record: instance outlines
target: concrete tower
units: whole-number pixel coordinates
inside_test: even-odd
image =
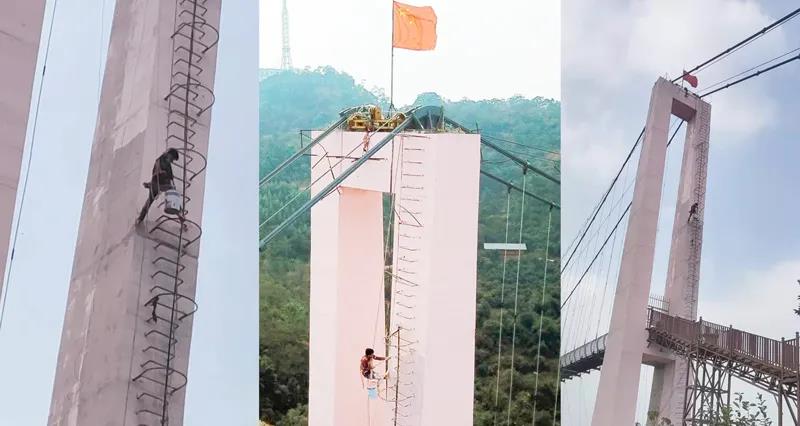
[[[655,374],[649,409],[669,418],[673,424],[681,424],[687,370],[685,362],[666,352],[660,352],[648,347],[646,330],[648,299],[650,294],[657,228],[665,164],[670,117],[674,115],[688,123],[672,238],[665,294],[670,314],[693,320],[696,316],[699,273],[710,122],[710,105],[695,95],[661,77],[654,85],[638,167],[632,203],[607,341],[592,422],[593,426],[630,425],[634,423],[641,363],[655,366]]]
[[[473,407],[479,169],[479,135],[467,134],[405,132],[384,147],[311,211],[311,288],[309,426],[339,425],[368,426],[394,425],[471,424]],[[321,178],[311,191],[318,192],[361,154],[364,132],[334,132],[313,149],[312,179]],[[388,330],[384,313],[384,257],[387,252],[383,227],[382,193],[393,193],[395,213],[392,280],[391,309]],[[378,399],[370,400],[359,377],[358,362],[367,346],[391,356],[387,364],[377,363],[378,374],[388,376],[379,383]]]
[[[0,294],[3,288],[18,185],[32,95],[32,90],[35,72],[45,6],[45,0],[11,0],[4,3],[0,15],[0,62],[2,69],[0,80]]]
[[[116,6],[68,298],[49,417],[49,425],[181,425],[192,324],[192,315],[197,308],[193,301],[200,241],[206,157],[215,70],[221,0],[119,1]],[[176,187],[183,196],[184,221],[163,212],[163,194],[153,205],[143,224],[135,225],[136,216],[147,196],[141,182],[150,181],[154,160],[168,148],[177,148],[181,158],[173,165]]]

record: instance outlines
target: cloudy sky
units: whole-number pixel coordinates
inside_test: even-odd
[[[529,97],[540,96],[559,99],[560,79],[560,2],[556,0],[523,1],[501,0],[490,2],[475,0],[424,0],[408,4],[433,6],[438,18],[438,41],[435,51],[419,52],[396,49],[395,54],[395,104],[412,103],[418,93],[434,91],[449,99],[505,98],[518,94]],[[391,49],[391,1],[338,0],[334,1],[304,0],[288,0],[292,62],[296,68],[330,66],[353,75],[356,81],[363,81],[368,88],[380,88],[389,94]],[[260,65],[266,68],[278,68],[281,63],[281,0],[262,0],[261,16]]]
[[[27,190],[7,292],[0,341],[0,425],[45,425],[47,420],[84,191],[91,144],[95,126],[100,77],[113,13],[114,0],[60,0],[57,4],[52,37]],[[212,424],[254,424],[258,414],[258,357],[257,140],[257,1],[227,1],[222,16],[219,56],[216,83],[203,218],[204,232],[198,276],[197,301],[201,308],[195,315],[185,421],[185,426],[202,426]],[[43,31],[48,31],[55,2],[48,0]],[[251,187],[228,191],[230,181],[253,182]],[[34,94],[42,82],[38,77],[34,84]],[[29,120],[29,149],[32,124]]]
[[[800,229],[797,225],[799,169],[796,160],[800,154],[798,138],[800,124],[796,118],[799,62],[710,97],[712,126],[699,309],[702,318],[775,338],[793,336],[800,327],[800,319],[790,312],[799,291],[796,281],[800,276]],[[627,1],[615,0],[599,8],[589,0],[565,0],[563,20],[562,164],[562,235],[571,240],[607,187],[645,122],[651,88],[658,76],[675,77],[682,69],[694,66],[794,9],[797,2],[786,0]],[[702,88],[800,46],[800,20],[795,20],[698,75]],[[671,146],[663,197],[652,292],[663,293],[663,281],[674,203],[682,142]],[[583,426],[590,417],[596,389],[596,373],[564,385],[564,426]],[[639,403],[640,414],[646,409],[646,403]]]

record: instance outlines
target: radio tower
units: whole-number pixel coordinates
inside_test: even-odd
[[[282,19],[282,44],[283,42],[281,69],[291,69],[292,67],[290,50],[289,33],[289,24],[287,4],[287,0],[283,0]]]

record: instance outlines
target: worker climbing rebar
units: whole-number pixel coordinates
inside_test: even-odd
[[[390,358],[381,357],[374,355],[374,350],[371,348],[366,348],[365,355],[361,358],[360,363],[360,371],[363,378],[368,379],[375,379],[377,378],[374,371],[374,366],[373,361],[384,361]]]
[[[698,204],[696,201],[690,208],[689,215],[686,223],[691,222],[691,221],[695,216],[697,214]]]
[[[169,148],[155,160],[152,172],[151,180],[142,184],[148,191],[148,197],[136,221],[137,224],[141,223],[145,218],[152,204],[159,194],[175,188],[174,181],[174,176],[171,164],[179,159],[178,149],[173,148]]]

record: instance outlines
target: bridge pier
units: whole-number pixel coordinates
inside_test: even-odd
[[[688,123],[667,278],[666,293],[670,313],[693,320],[696,313],[703,203],[705,192],[710,106],[695,95],[660,77],[653,88],[637,172],[632,203],[622,256],[617,287],[592,422],[593,426],[614,426],[634,423],[641,364],[645,363],[657,366],[649,408],[678,425],[683,420],[684,390],[686,386],[686,366],[683,360],[668,359],[652,363],[647,360],[646,337],[647,310],[652,277],[658,221],[671,115],[675,115]]]
[[[214,85],[221,0],[156,1],[117,1],[104,77],[56,369],[48,425],[182,425],[192,329],[200,241],[207,155]],[[143,223],[134,223],[147,195],[141,183],[151,181],[154,160],[169,147],[180,151],[180,159],[172,164],[176,185],[183,196],[183,220],[162,211],[163,194],[157,197]]]

